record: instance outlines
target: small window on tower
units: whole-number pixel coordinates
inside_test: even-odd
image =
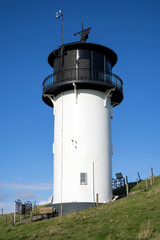
[[[83,185],[87,185],[87,173],[80,173],[80,184]]]

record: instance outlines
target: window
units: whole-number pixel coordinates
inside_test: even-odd
[[[105,72],[112,72],[111,65],[109,61],[108,60],[107,58],[106,60],[106,64],[105,68],[106,66]]]
[[[80,184],[83,185],[87,185],[87,173],[80,173]]]

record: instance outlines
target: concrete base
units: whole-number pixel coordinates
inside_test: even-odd
[[[63,215],[67,215],[65,214],[76,212],[81,211],[85,209],[91,208],[95,206],[95,203],[93,202],[73,202],[69,203],[63,203]],[[51,205],[55,207],[53,208],[56,208],[56,210],[59,214],[60,217],[61,213],[61,204],[59,203]],[[101,204],[103,203],[99,203],[99,205]]]

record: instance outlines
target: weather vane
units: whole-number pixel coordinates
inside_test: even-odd
[[[57,14],[55,14],[57,19],[59,19],[61,16],[61,44],[63,47],[63,10],[59,10],[59,11],[55,13]]]
[[[83,30],[83,19],[82,21],[82,30],[80,32],[74,33],[74,37],[75,36],[78,34],[81,36],[80,41],[82,42],[86,42],[86,41],[88,38],[88,34],[90,33],[91,27]]]

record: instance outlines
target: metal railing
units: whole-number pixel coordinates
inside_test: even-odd
[[[65,82],[69,81],[70,82],[75,81],[75,82],[79,80],[82,81],[89,81],[102,82],[107,84],[116,86],[122,93],[123,91],[123,83],[121,79],[116,75],[112,73],[99,71],[100,70],[93,70],[85,68],[72,68],[74,69],[61,70],[63,71],[56,72],[48,76],[43,82],[43,92],[53,85],[56,85]]]

